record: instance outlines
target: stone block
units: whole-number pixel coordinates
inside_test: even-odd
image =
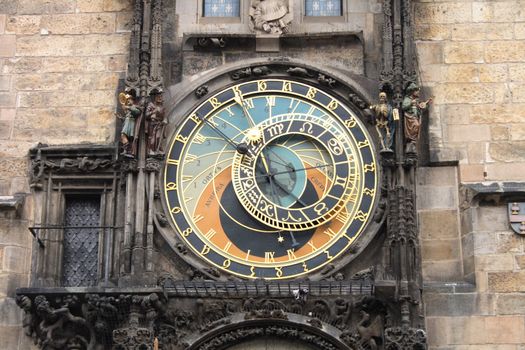
[[[0,326],[0,338],[2,341],[2,346],[5,349],[15,350],[19,349],[18,344],[19,346],[19,340],[21,336],[25,336],[22,331],[21,327],[11,326]]]
[[[63,74],[50,73],[52,74],[21,74],[16,76],[16,81],[15,86],[18,91],[35,90],[65,90],[66,88],[64,85],[64,78]]]
[[[5,14],[0,14],[0,34],[4,34],[5,32],[5,28],[7,17],[7,15]]]
[[[484,164],[463,164],[459,167],[460,175],[460,182],[464,183],[465,182],[480,182],[484,180]],[[470,161],[470,156],[469,159]]]
[[[512,75],[507,73],[507,64],[483,64],[479,66],[479,82],[506,82]]]
[[[15,56],[16,48],[16,36],[14,35],[2,34],[4,35],[0,35],[0,57],[11,57]]]
[[[27,287],[29,284],[29,274],[7,273],[2,273],[0,276],[0,298],[6,296],[12,298],[16,297],[16,289],[18,288]]]
[[[525,125],[523,124],[512,124],[511,127],[510,134],[511,140],[525,140]]]
[[[492,104],[490,105],[473,105],[470,119],[472,123],[508,123],[510,120],[514,123],[525,123],[525,104],[502,104],[500,105]]]
[[[488,343],[499,344],[521,344],[525,342],[525,320],[523,316],[487,316],[485,322],[486,338]]]
[[[444,49],[444,57],[445,63],[483,63],[484,48],[484,44],[481,42],[468,42],[450,42],[445,44]]]
[[[512,292],[521,292],[525,291],[525,271],[520,271],[516,272],[494,272],[488,273],[488,282],[489,290],[493,292],[501,292],[505,293]]]
[[[116,16],[116,32],[127,32],[131,31],[131,29],[133,21],[133,12],[118,12]]]
[[[427,3],[417,2],[415,9],[415,18],[416,24],[451,23],[467,23],[471,21],[472,17],[471,5],[467,2],[455,3],[456,2],[438,3]]]
[[[465,23],[461,24],[456,24],[452,26],[450,30],[451,32],[451,39],[457,41],[480,41],[485,39],[486,33],[486,25],[479,23]]]
[[[12,121],[0,121],[0,140],[6,140],[10,138],[11,136],[11,134],[13,123]]]
[[[133,9],[133,1],[131,0],[103,0],[103,7],[104,11],[112,11],[116,12],[127,11],[132,11]]]
[[[443,240],[421,240],[422,256],[422,260],[425,261],[456,260],[461,259],[459,241],[458,239],[453,239]]]
[[[13,33],[19,35],[27,35],[38,34],[40,30],[40,26],[41,16],[35,15],[22,15],[20,16],[11,16],[7,19],[6,28],[6,32]]]
[[[426,185],[435,186],[457,186],[456,174],[457,170],[456,167],[450,166],[444,166],[442,167],[422,167],[418,168],[417,177],[417,184],[422,186]]]
[[[5,109],[0,109],[0,120],[6,121],[9,120],[14,120],[16,115],[16,109],[12,108],[3,108]]]
[[[440,42],[417,42],[416,45],[418,57],[420,62],[426,62],[426,64],[443,64],[443,44]]]
[[[509,40],[514,38],[514,31],[512,25],[509,25],[509,23],[491,23],[487,24],[486,31],[486,40]]]
[[[434,87],[435,100],[436,104],[440,103],[463,104],[488,103],[494,101],[494,87],[490,84],[468,83],[447,83]]]
[[[490,45],[486,45],[485,50],[485,58],[486,62],[492,63],[503,62],[522,62],[523,58],[523,52],[525,52],[525,41],[511,40],[505,41],[491,41]]]
[[[129,49],[129,34],[113,34],[109,40],[107,35],[99,34],[84,35],[82,41],[76,41],[73,46],[75,55],[86,56],[108,55],[119,54],[126,54]]]
[[[512,271],[514,268],[514,256],[510,254],[500,254],[498,255],[489,255],[475,256],[475,267],[477,271]]]
[[[502,162],[525,162],[525,141],[515,141],[513,142],[496,142],[490,143],[489,148],[489,153],[492,160]]]
[[[457,188],[452,186],[419,186],[417,193],[417,204],[418,210],[439,209],[453,209],[457,207]]]
[[[104,10],[104,0],[92,0],[88,1],[83,1],[77,2],[76,7],[77,5],[77,11],[82,12],[103,12]]]
[[[2,13],[7,14],[13,14],[17,12],[18,1],[8,0],[0,0],[0,9],[2,9]]]
[[[509,80],[512,82],[524,82],[525,80],[525,63],[509,63],[508,66],[509,76]]]
[[[427,41],[444,40],[450,39],[451,35],[451,30],[449,25],[439,24],[421,24],[414,27],[414,34],[415,40],[423,40]]]
[[[525,23],[515,23],[514,26],[514,38],[517,39],[525,39]]]
[[[489,125],[455,125],[451,126],[448,126],[448,142],[456,142],[460,143],[478,141],[486,141],[490,140],[490,129]]]
[[[426,261],[422,263],[423,277],[424,281],[454,281],[463,280],[462,269],[462,261]]]
[[[56,36],[52,35],[50,36],[23,36],[18,38],[16,45],[17,55],[20,56],[73,56],[75,53],[75,47],[79,42],[78,37],[70,36]]]
[[[473,22],[491,22],[493,19],[494,15],[494,11],[493,4],[490,2],[472,2],[472,18]]]
[[[107,58],[103,56],[104,57],[47,57],[43,59],[42,64],[41,73],[49,73],[64,72],[75,73],[82,72],[86,73],[91,72],[98,72],[105,71],[107,66]]]
[[[431,317],[436,316],[463,316],[486,315],[494,314],[492,310],[496,299],[494,295],[490,294],[466,293],[453,294],[451,293],[424,293],[424,299],[426,315]]]
[[[459,237],[457,210],[432,210],[428,211],[418,211],[420,231],[423,239],[451,239]]]
[[[452,64],[448,66],[446,74],[446,81],[451,82],[459,83],[460,82],[479,82],[479,70],[478,65],[470,64]]]
[[[28,271],[28,249],[16,246],[5,246],[3,250],[4,250],[3,259],[3,271],[19,273],[23,273]]]
[[[0,300],[0,326],[21,326],[22,322],[23,315],[23,311],[17,306],[15,300],[12,298],[4,298]]]
[[[494,16],[492,20],[495,22],[514,22],[518,18],[519,18],[517,9],[522,5],[519,1],[503,1],[493,4],[494,12]]]
[[[516,103],[524,103],[525,101],[525,83],[510,83],[510,88],[512,96],[512,101]]]
[[[74,12],[75,8],[75,2],[68,0],[55,0],[51,1],[47,0],[18,0],[18,14],[32,14],[55,13],[70,13]]]
[[[0,91],[9,91],[11,88],[11,76],[7,75],[0,75]]]
[[[517,270],[518,269],[525,269],[525,255],[523,254],[518,254],[520,255],[515,255],[515,260]]]
[[[525,294],[510,294],[504,293],[506,294],[496,294],[497,298],[496,299],[496,313],[502,315],[521,315],[525,314]]]
[[[490,127],[491,135],[491,140],[496,141],[509,140],[509,126],[505,125],[495,125]]]
[[[508,229],[507,222],[507,210],[506,206],[479,206],[477,213],[477,218],[475,219],[474,228],[475,231],[480,231],[491,232],[497,238],[495,231],[503,231]]]
[[[47,30],[50,34],[76,34],[99,33],[111,33],[115,31],[115,14],[109,13],[88,14],[84,13],[78,14],[64,14],[43,16],[41,26]]]
[[[424,66],[426,67],[422,67],[421,72],[421,80],[429,83],[432,82],[442,82],[446,76],[447,68],[445,65],[441,64],[430,64]]]
[[[0,92],[0,107],[15,107],[16,101],[16,94],[7,92]]]

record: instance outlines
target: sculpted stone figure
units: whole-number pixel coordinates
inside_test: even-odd
[[[417,142],[419,138],[421,126],[421,120],[423,112],[427,109],[432,100],[431,98],[423,102],[419,101],[420,89],[416,84],[412,83],[406,88],[406,94],[402,103],[402,109],[404,113],[404,130],[407,147],[407,152],[415,153]]]
[[[382,148],[384,150],[390,150],[392,147],[394,138],[395,130],[395,115],[397,111],[394,110],[391,104],[388,103],[387,95],[384,91],[379,94],[379,100],[377,104],[370,106],[370,110],[372,111],[373,119],[375,127],[380,139]]]
[[[134,139],[137,135],[137,126],[141,123],[137,123],[137,121],[141,115],[142,112],[137,102],[136,103],[131,95],[126,93],[119,93],[119,101],[121,105],[124,112],[124,116],[120,116],[118,117],[124,120],[121,132],[121,141],[123,150],[122,155],[129,157],[134,157],[134,152],[133,148]]]
[[[163,98],[162,91],[153,95],[152,100],[147,105],[145,114],[146,120],[146,130],[148,137],[147,147],[149,156],[153,156],[163,154],[161,147],[165,126],[167,122],[165,118],[165,112],[163,104]]]
[[[287,30],[287,26],[291,21],[292,17],[289,10],[288,1],[284,0],[252,0],[250,11],[250,15],[251,23],[254,29],[270,34],[281,34]]]

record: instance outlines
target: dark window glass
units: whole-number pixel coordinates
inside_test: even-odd
[[[63,240],[63,271],[62,282],[65,287],[93,286],[97,285],[98,265],[99,229],[88,228],[100,226],[100,198],[95,197],[81,198],[74,197],[66,199],[64,239]]]
[[[204,0],[204,9],[203,13],[204,17],[240,17],[240,0]]]
[[[305,10],[306,16],[342,16],[342,0],[305,0]]]

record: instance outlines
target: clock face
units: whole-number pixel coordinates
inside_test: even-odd
[[[304,83],[280,79],[264,79],[237,84],[219,92],[189,113],[173,136],[169,147],[163,179],[166,202],[176,233],[194,253],[213,265],[234,275],[249,278],[282,279],[300,276],[317,270],[345,253],[352,244],[363,232],[370,217],[378,190],[378,169],[371,140],[363,125],[353,112],[335,97]]]

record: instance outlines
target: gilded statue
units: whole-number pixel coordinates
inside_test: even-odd
[[[281,34],[286,32],[288,26],[292,20],[292,16],[289,10],[288,1],[284,0],[252,0],[250,11],[251,24],[253,29],[270,34]]]
[[[145,114],[147,138],[147,147],[149,156],[162,155],[161,143],[164,135],[164,132],[167,121],[165,117],[165,112],[163,102],[163,96],[161,91],[160,91],[152,95],[152,99],[147,105]]]
[[[119,100],[125,115],[116,115],[121,119],[123,119],[123,126],[122,126],[120,139],[122,146],[122,155],[133,158],[135,154],[134,150],[137,148],[132,144],[136,143],[135,139],[138,135],[137,127],[141,123],[136,121],[141,117],[142,111],[139,105],[135,100],[132,95],[123,92],[119,94]]]
[[[392,107],[392,105],[388,101],[386,92],[379,92],[379,100],[377,104],[370,106],[370,110],[372,111],[373,121],[381,143],[382,150],[391,150],[393,144],[395,132],[395,122],[398,118],[398,111]]]
[[[407,152],[415,153],[417,142],[419,138],[421,126],[421,121],[423,112],[428,109],[429,106],[433,99],[431,98],[425,101],[420,101],[420,89],[415,83],[410,83],[406,89],[406,93],[402,103],[402,109],[404,113],[404,128],[405,140],[407,144]]]

